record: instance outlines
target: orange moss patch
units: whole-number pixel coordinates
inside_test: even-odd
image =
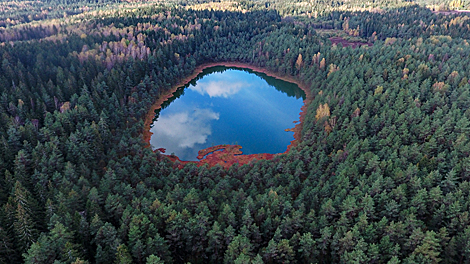
[[[166,149],[164,148],[159,148],[155,150],[158,151],[162,153],[165,153],[166,151]]]
[[[204,69],[217,66],[234,67],[250,69],[254,71],[259,72],[278,79],[297,84],[299,88],[305,92],[306,98],[301,109],[299,121],[294,121],[295,127],[287,130],[294,132],[294,140],[287,146],[287,150],[283,153],[275,154],[264,153],[258,154],[243,155],[240,145],[219,145],[207,148],[199,151],[198,156],[199,161],[183,161],[174,155],[169,155],[161,154],[176,164],[180,169],[189,163],[195,163],[198,167],[207,164],[211,166],[219,165],[225,168],[228,168],[237,162],[240,165],[247,164],[254,160],[259,160],[263,159],[268,160],[280,155],[288,153],[293,146],[297,146],[301,138],[302,125],[307,111],[308,106],[313,99],[310,91],[305,84],[295,79],[291,76],[278,76],[270,72],[265,69],[247,64],[234,62],[222,62],[220,63],[210,63],[199,65],[190,76],[183,79],[171,88],[169,92],[160,96],[150,109],[145,119],[143,137],[149,148],[150,146],[150,140],[152,133],[149,129],[155,115],[155,110],[160,109],[162,104],[169,99],[178,88],[184,86],[201,73]],[[158,149],[156,151],[164,152]]]
[[[240,150],[242,147],[238,145],[232,145],[222,144],[224,145],[219,145],[211,147],[198,151],[198,154],[197,159],[202,160],[200,159],[204,159],[205,156],[210,154],[210,153],[214,154],[214,152],[221,150],[227,153],[229,153],[235,155],[239,155],[243,153]]]
[[[267,160],[271,159],[280,154],[270,154],[266,153],[260,154],[243,155],[243,152],[239,150],[243,147],[239,145],[219,145],[211,147],[198,151],[198,157],[199,161],[184,161],[180,160],[177,156],[173,155],[162,155],[164,156],[174,163],[180,168],[184,167],[187,163],[195,163],[198,167],[207,164],[212,167],[212,166],[219,165],[227,169],[236,163],[240,165],[248,164],[250,162],[254,160],[259,160],[263,159]]]
[[[228,168],[234,164],[237,163],[241,165],[246,164],[255,159],[272,159],[274,156],[274,154],[263,154],[241,155],[244,153],[239,149],[243,148],[239,145],[219,145],[198,151],[198,159],[200,159],[198,166],[202,165],[207,164],[211,166],[219,165],[225,168]]]

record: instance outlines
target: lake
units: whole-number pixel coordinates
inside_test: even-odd
[[[272,154],[285,152],[290,141],[294,140],[293,132],[284,130],[293,128],[298,121],[305,94],[297,85],[248,69],[220,66],[205,68],[198,76],[185,86],[178,89],[170,99],[163,104],[161,109],[156,110],[154,119],[150,129],[153,134],[149,142],[153,149],[165,148],[165,154],[174,154],[184,161],[197,161],[198,151],[212,146],[224,144],[234,144],[241,145],[243,154],[271,153]]]

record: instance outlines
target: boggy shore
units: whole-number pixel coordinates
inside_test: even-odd
[[[306,98],[300,112],[300,120],[291,131],[294,131],[294,140],[287,146],[287,150],[283,153],[273,154],[263,153],[259,154],[243,155],[240,150],[243,146],[235,145],[220,145],[212,147],[209,149],[203,149],[199,151],[199,161],[182,161],[177,156],[171,155],[164,155],[174,162],[179,162],[178,166],[181,167],[188,163],[196,163],[198,167],[207,164],[210,166],[214,166],[218,164],[225,168],[228,168],[237,162],[240,165],[246,164],[253,160],[267,159],[271,159],[277,155],[288,153],[291,147],[295,146],[300,142],[302,127],[307,108],[312,99],[311,93],[305,84],[291,76],[280,76],[269,71],[263,68],[244,63],[234,62],[216,62],[202,64],[196,67],[192,74],[182,79],[176,84],[166,93],[160,96],[151,107],[146,116],[144,124],[143,138],[149,148],[150,146],[150,139],[153,133],[149,129],[155,116],[155,110],[160,109],[162,104],[169,99],[178,88],[185,85],[202,73],[204,69],[219,66],[243,68],[248,69],[265,74],[272,77],[289,82],[294,83],[305,92]]]

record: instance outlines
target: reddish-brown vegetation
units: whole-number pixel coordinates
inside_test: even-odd
[[[236,163],[240,165],[247,164],[254,160],[258,160],[263,159],[268,160],[280,154],[271,154],[265,153],[259,154],[243,155],[243,153],[240,149],[243,147],[239,145],[219,145],[211,147],[198,151],[198,157],[199,161],[184,161],[180,160],[178,156],[172,155],[163,155],[173,162],[180,168],[184,167],[187,163],[195,163],[198,167],[207,164],[211,166],[219,165],[227,169]]]
[[[312,99],[311,93],[304,84],[290,76],[278,76],[261,68],[242,63],[230,62],[225,63],[213,63],[203,64],[199,66],[194,70],[193,74],[183,79],[171,89],[168,93],[161,96],[152,106],[145,119],[143,137],[150,148],[150,140],[152,133],[149,129],[155,115],[155,110],[160,109],[163,102],[169,99],[178,88],[184,85],[193,79],[206,68],[217,66],[247,68],[255,71],[264,73],[270,76],[297,84],[306,94],[306,99],[301,109],[300,119],[294,128],[288,130],[294,132],[294,139],[287,148],[286,152],[277,154],[270,154],[266,153],[258,154],[245,155],[239,150],[243,147],[239,145],[218,145],[198,151],[198,157],[199,161],[183,161],[174,155],[169,155],[161,154],[173,162],[179,167],[182,167],[189,163],[196,163],[198,167],[207,164],[211,166],[219,165],[225,168],[228,168],[237,162],[240,165],[246,164],[254,160],[264,159],[269,160],[276,156],[289,152],[290,148],[297,145],[301,137],[302,125],[307,108]],[[160,149],[156,149],[163,153]]]

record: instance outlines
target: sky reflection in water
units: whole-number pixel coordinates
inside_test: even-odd
[[[240,144],[244,154],[267,153],[280,153],[285,151],[293,137],[293,133],[283,131],[287,128],[291,128],[295,125],[293,121],[299,120],[299,115],[305,94],[295,85],[260,74],[249,73],[240,69],[228,69],[224,67],[214,67],[207,70],[198,76],[198,80],[183,91],[183,95],[170,103],[167,107],[160,111],[150,130],[153,134],[150,141],[153,149],[160,148],[165,148],[167,154],[175,153],[181,160],[197,160],[197,152],[202,149],[221,144]]]

